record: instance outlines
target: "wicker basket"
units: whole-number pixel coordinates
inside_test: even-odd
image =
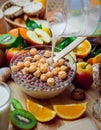
[[[15,22],[11,19],[6,17],[5,15],[4,17],[5,19],[8,24],[11,28],[20,27],[24,27],[25,29],[25,25],[21,24],[19,24]],[[14,5],[15,4],[11,1],[9,0],[5,2],[1,7],[1,8],[3,12],[8,8]]]

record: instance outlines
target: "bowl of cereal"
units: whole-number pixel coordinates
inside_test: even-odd
[[[40,47],[36,46],[34,47],[29,47],[13,56],[12,60],[11,58],[10,66],[12,79],[16,82],[21,89],[23,91],[28,95],[29,95],[35,98],[43,99],[47,98],[51,98],[58,95],[64,91],[69,85],[72,81],[75,75],[76,69],[76,64],[73,58],[71,56],[72,61],[71,63],[68,59],[62,58],[55,62],[50,63],[49,60],[51,57],[51,48],[50,46],[46,46]]]

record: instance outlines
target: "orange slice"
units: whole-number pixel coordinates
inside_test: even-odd
[[[72,120],[76,119],[83,115],[87,108],[87,102],[83,103],[76,104],[62,105],[53,105],[53,107],[59,117],[63,119]]]
[[[91,64],[94,64],[101,63],[101,53],[98,54],[98,55],[92,58],[88,59],[88,61],[87,62]]]
[[[20,28],[15,28],[10,30],[8,33],[9,34],[14,35],[12,36],[18,37],[18,32],[19,30],[21,35],[25,40],[26,38],[27,29],[19,27]]]
[[[73,50],[73,51],[78,58],[85,58],[87,55],[88,57],[88,55],[91,51],[92,46],[91,45],[89,41],[87,40],[84,41]]]
[[[46,122],[52,120],[54,117],[55,119],[56,113],[56,112],[52,110],[47,107],[41,105],[35,102],[28,99],[27,98],[26,104],[27,102],[27,107],[28,111],[32,113],[36,118],[38,121],[42,122]]]

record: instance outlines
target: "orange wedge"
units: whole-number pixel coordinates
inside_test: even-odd
[[[28,111],[32,113],[38,121],[42,122],[46,122],[52,120],[54,117],[55,119],[56,113],[56,112],[52,110],[47,107],[41,105],[31,100],[29,100],[28,98],[26,102]]]
[[[94,64],[101,63],[101,53],[98,54],[98,55],[92,58],[88,59],[87,63],[88,62],[90,64]]]
[[[89,41],[87,40],[84,41],[73,50],[73,51],[78,58],[85,58],[87,55],[88,57],[88,55],[91,51],[92,46],[91,45]]]
[[[26,38],[27,29],[20,27],[18,28],[14,28],[9,31],[8,34],[10,34],[16,37],[18,37],[18,33],[19,31],[21,35],[25,40]]]
[[[76,119],[82,116],[85,112],[87,108],[87,102],[83,103],[76,104],[62,105],[53,105],[53,107],[59,117],[63,119],[72,120]]]

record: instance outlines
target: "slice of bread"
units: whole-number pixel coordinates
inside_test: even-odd
[[[23,9],[20,7],[16,6],[12,6],[8,8],[4,11],[4,15],[10,18],[13,18],[18,16],[22,14],[23,14]]]
[[[43,7],[42,3],[38,2],[32,2],[32,3],[25,6],[24,7],[23,9],[25,14],[29,15],[28,16],[34,15],[38,15],[42,13],[43,13]]]

